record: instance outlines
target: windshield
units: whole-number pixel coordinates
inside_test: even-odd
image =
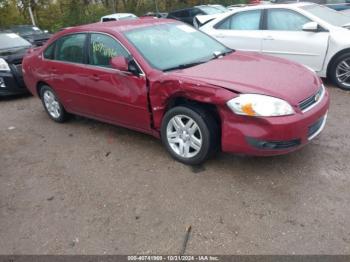
[[[178,23],[170,23],[149,27],[141,28],[125,32],[124,34],[128,40],[132,43],[149,63],[153,67],[160,70],[167,70],[191,63],[205,62],[214,58],[219,54],[227,53],[231,50],[224,46],[212,38],[201,32],[187,25]]]
[[[0,33],[0,49],[4,50],[5,49],[9,49],[21,47],[30,47],[31,45],[29,42],[22,38],[17,35],[18,34],[12,33]]]
[[[221,10],[215,6],[216,7],[210,6],[202,6],[198,7],[200,9],[204,12],[209,15],[221,13],[225,12],[228,10],[222,11],[224,10]]]
[[[19,27],[15,27],[10,29],[20,35],[24,36],[36,34],[41,34],[44,32],[37,27],[33,26],[23,26]]]
[[[334,10],[324,6],[318,5],[307,5],[300,8],[305,9],[303,10],[307,11],[332,25],[337,26],[343,26],[349,23],[350,23],[350,19],[349,16],[345,15],[340,12]]]

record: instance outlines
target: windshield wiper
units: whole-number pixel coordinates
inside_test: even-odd
[[[204,60],[206,61],[200,61],[194,62],[183,64],[182,64],[169,68],[163,70],[164,72],[169,71],[175,70],[178,69],[183,69],[195,66],[201,64],[208,62],[208,60]]]
[[[170,71],[178,69],[183,69],[195,66],[201,64],[206,63],[214,59],[216,59],[222,56],[224,56],[233,52],[235,51],[232,49],[230,49],[224,52],[215,52],[213,53],[213,57],[207,60],[203,60],[189,63],[183,64],[178,65],[170,68],[164,69],[163,72]]]

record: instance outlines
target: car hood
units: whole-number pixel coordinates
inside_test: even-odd
[[[52,34],[46,33],[42,33],[40,34],[36,34],[21,36],[25,39],[31,43],[34,44],[45,42],[52,36]]]
[[[5,49],[1,50],[0,48],[0,57],[7,61],[9,63],[17,63],[21,61],[22,61],[23,58],[27,51],[30,47],[24,47],[22,48]]]
[[[319,89],[322,82],[316,74],[305,67],[299,64],[280,58],[249,52],[239,52],[237,51],[231,54],[194,67],[170,72],[176,77],[185,78],[192,81],[201,82],[225,88],[233,91],[237,93],[251,93],[262,94],[281,98],[295,105],[312,95]]]

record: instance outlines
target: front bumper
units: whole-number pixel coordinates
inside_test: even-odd
[[[5,96],[28,93],[28,91],[25,86],[22,77],[14,76],[12,72],[0,72],[0,96]]]
[[[235,115],[230,109],[223,109],[220,113],[222,120],[222,151],[226,152],[262,156],[276,155],[285,154],[296,150],[305,145],[320,133],[323,129],[326,123],[328,109],[330,101],[327,90],[321,102],[316,106],[310,110],[304,113],[296,108],[296,114],[290,116],[272,117],[252,117]]]

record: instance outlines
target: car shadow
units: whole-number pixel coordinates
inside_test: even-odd
[[[31,97],[33,96],[29,93],[24,93],[26,94],[20,94],[4,96],[0,96],[0,102],[6,102],[17,101],[22,99],[26,99]]]

